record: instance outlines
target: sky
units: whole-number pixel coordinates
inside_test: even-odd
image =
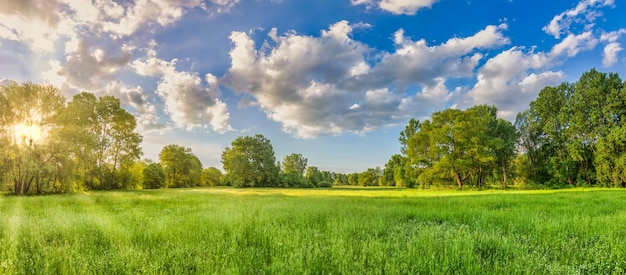
[[[291,153],[299,153],[320,169],[346,173],[359,172],[371,167],[383,166],[392,155],[400,152],[399,135],[410,118],[425,120],[434,112],[450,108],[464,109],[479,104],[496,105],[499,116],[513,121],[518,112],[525,110],[543,87],[576,81],[582,73],[594,68],[603,72],[614,72],[626,79],[626,12],[625,3],[615,0],[550,1],[526,0],[222,0],[1,0],[0,5],[0,80],[52,84],[69,98],[82,91],[119,97],[124,108],[137,117],[137,130],[143,137],[143,158],[158,161],[158,154],[165,145],[175,144],[190,148],[200,159],[205,167],[221,167],[221,153],[238,136],[261,134],[271,140],[278,160]]]

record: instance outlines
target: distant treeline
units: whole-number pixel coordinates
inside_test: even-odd
[[[159,156],[159,161],[140,160],[142,136],[136,133],[136,118],[121,107],[119,99],[112,96],[97,97],[89,92],[78,93],[69,102],[55,87],[30,83],[0,85],[0,181],[4,190],[17,194],[35,194],[69,192],[82,190],[129,189],[228,185],[238,187],[326,187],[342,185],[420,187],[440,186],[481,188],[497,185],[505,187],[512,183],[518,184],[559,186],[576,185],[626,187],[626,84],[615,73],[605,74],[592,69],[582,75],[578,81],[542,89],[536,100],[530,103],[529,109],[518,114],[515,123],[497,117],[497,107],[481,105],[462,110],[449,109],[434,113],[424,121],[412,119],[400,134],[401,153],[393,155],[383,168],[371,168],[359,173],[345,174],[319,170],[316,166],[308,166],[306,158],[296,152],[287,156],[281,162],[277,161],[270,140],[261,135],[239,137],[221,154],[225,174],[215,167],[203,168],[202,164],[189,148],[173,144],[165,146]]]

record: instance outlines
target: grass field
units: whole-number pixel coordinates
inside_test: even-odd
[[[310,190],[217,188],[213,189],[154,190],[119,192],[94,192],[36,197],[0,196],[0,274],[126,274],[148,273],[187,274],[423,274],[477,273],[586,274],[624,273],[626,269],[626,190],[581,189],[557,191],[430,191],[399,189],[316,189]]]

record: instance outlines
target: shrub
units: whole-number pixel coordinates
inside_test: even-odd
[[[331,182],[327,181],[321,181],[317,183],[317,187],[324,188],[329,188],[333,186],[333,184]]]

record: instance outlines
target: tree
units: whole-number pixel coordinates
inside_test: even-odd
[[[419,120],[414,120],[416,119],[411,118],[403,131],[401,131],[399,139],[401,146],[401,153],[406,156],[408,149],[408,142],[411,138],[414,135],[418,132],[421,126],[421,124]]]
[[[321,181],[322,181],[322,174],[318,168],[319,167],[313,166],[308,166],[306,170],[306,179],[314,185],[317,186],[317,183]]]
[[[158,163],[149,163],[143,170],[143,187],[147,189],[157,189],[165,186],[165,173],[163,167]]]
[[[233,186],[240,187],[253,187],[257,186],[264,187],[278,186],[279,168],[276,163],[274,151],[270,141],[262,135],[257,134],[254,137],[250,136],[240,137],[236,139],[231,143],[231,147],[227,147],[222,154],[222,162],[229,181]]]
[[[292,154],[285,156],[285,157],[282,163],[282,169],[284,173],[292,173],[298,175],[304,175],[304,173],[307,167],[307,162],[309,161],[300,154],[292,153]]]
[[[62,136],[60,132],[57,117],[64,109],[65,99],[55,87],[44,85],[38,85],[28,82],[20,85],[14,82],[7,85],[0,86],[0,124],[0,149],[3,156],[0,167],[5,178],[12,183],[12,192],[18,195],[30,193],[34,185],[36,193],[51,192],[57,192],[65,189],[61,183],[66,180],[69,165],[67,155],[60,143]]]
[[[72,153],[80,183],[91,189],[117,189],[128,184],[119,176],[128,173],[129,168],[137,161],[142,153],[140,146],[142,138],[135,130],[137,124],[134,116],[121,107],[119,99],[112,96],[104,96],[97,98],[91,93],[84,92],[74,96],[68,104],[67,109],[60,118],[64,125],[62,131],[65,136],[66,145]]]
[[[218,186],[222,185],[222,172],[218,169],[214,167],[210,167],[203,170],[202,169],[201,181],[202,185],[207,186]]]
[[[358,181],[359,173],[352,173],[348,175],[348,184],[351,185],[358,185],[359,183]]]
[[[387,186],[397,186],[402,187],[407,186],[408,179],[405,172],[406,162],[406,158],[399,154],[394,154],[385,165],[381,179],[382,181],[382,185]]]
[[[380,171],[381,173],[380,167],[377,167],[377,169],[373,168],[369,168],[365,171],[358,174],[358,184],[362,186],[378,186],[378,179],[380,176]]]
[[[179,188],[182,187],[192,187],[200,184],[200,180],[202,171],[202,166],[199,160],[192,152],[190,148],[186,148],[178,145],[171,144],[164,147],[159,155],[160,162],[165,173],[166,186]]]
[[[489,134],[492,137],[491,142],[491,146],[495,155],[495,162],[500,167],[502,178],[503,187],[507,188],[507,172],[516,154],[515,146],[519,136],[514,125],[509,121],[499,118],[492,126]]]
[[[450,109],[434,113],[431,120],[426,120],[420,124],[420,129],[409,138],[406,151],[407,157],[404,174],[416,175],[422,186],[429,186],[434,182],[443,182],[454,181],[459,189],[468,184],[480,187],[484,185],[487,179],[494,173],[496,168],[506,174],[506,169],[514,157],[516,136],[513,126],[508,122],[496,118],[497,110],[494,106],[478,105],[463,111],[454,109]],[[402,175],[401,169],[396,169],[394,174]],[[391,177],[391,173],[387,173],[386,177]],[[405,176],[405,180],[411,178]]]

